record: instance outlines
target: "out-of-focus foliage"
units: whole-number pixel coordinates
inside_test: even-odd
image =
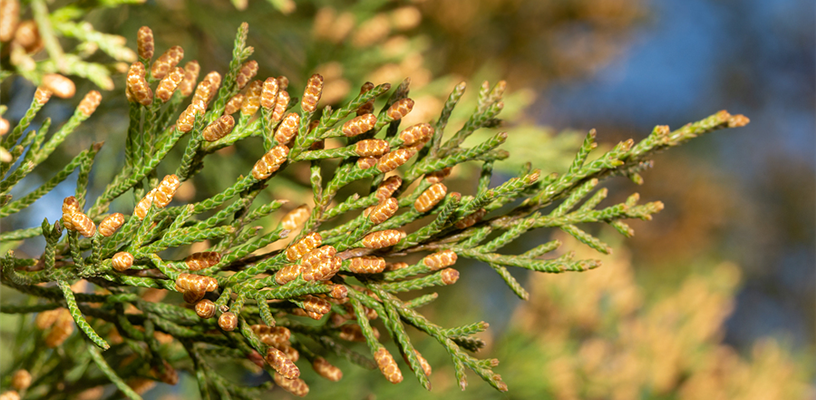
[[[272,56],[296,59],[314,60],[315,50],[325,59],[341,61],[358,58],[351,63],[342,62],[342,67],[353,76],[363,71],[369,79],[376,77],[383,81],[395,81],[411,75],[416,81],[416,86],[421,87],[433,77],[454,74],[469,76],[484,70],[486,66],[495,74],[506,77],[512,85],[541,87],[553,79],[581,77],[593,72],[617,56],[625,47],[633,29],[644,21],[649,13],[647,5],[641,0],[571,0],[555,2],[544,2],[533,0],[416,0],[351,2],[270,0],[260,1],[232,0],[237,10],[259,13],[258,18],[266,18],[283,13],[289,21],[267,28],[276,33],[295,24],[295,29],[288,32],[288,39],[303,37],[303,28],[297,29],[299,19],[315,19],[312,29],[314,48],[308,45],[304,48],[290,47],[294,54]],[[224,19],[235,13],[224,0],[207,1],[208,6],[220,9]],[[186,15],[188,22],[208,30],[201,15]],[[167,0],[158,2],[169,8],[184,10],[182,1]],[[375,66],[373,74],[364,68],[375,59],[386,62]],[[285,43],[273,43],[278,35],[267,36],[271,45],[280,49]]]
[[[664,223],[644,227],[630,245],[638,268],[649,269],[660,275],[690,266],[699,258],[734,260],[743,272],[744,283],[739,292],[736,309],[728,322],[726,341],[741,349],[749,349],[757,338],[770,335],[789,341],[799,351],[816,352],[816,235],[816,106],[816,35],[812,34],[816,19],[811,2],[796,0],[757,2],[734,0],[664,0],[649,2],[649,22],[637,28],[625,54],[587,80],[552,86],[542,95],[547,104],[538,108],[543,122],[557,126],[596,128],[606,136],[625,137],[648,126],[655,118],[678,122],[712,107],[740,110],[753,119],[751,127],[732,137],[701,141],[681,151],[655,158],[657,168],[644,175],[647,182],[656,179],[666,183],[646,186],[641,195],[664,199],[669,211],[659,216]]]
[[[428,394],[405,391],[413,388],[390,389],[376,380],[367,379],[364,388],[354,384],[365,378],[360,374],[348,375],[349,381],[342,383],[344,391],[361,398],[370,393],[441,399],[478,398],[513,399],[547,398],[560,399],[735,399],[758,400],[804,399],[815,394],[808,384],[808,378],[813,372],[811,356],[792,353],[788,347],[770,338],[759,340],[745,355],[723,343],[724,323],[732,311],[741,278],[739,268],[731,263],[701,265],[675,282],[664,282],[661,291],[649,290],[639,282],[627,249],[616,246],[616,254],[600,257],[605,265],[589,274],[552,276],[529,276],[530,301],[521,304],[512,316],[508,331],[494,340],[487,336],[489,354],[502,354],[502,365],[513,366],[503,377],[515,389],[499,396],[481,388],[469,392],[443,391],[455,384],[445,374],[446,367],[442,364],[431,380],[436,390]],[[463,299],[439,311],[453,320],[461,317],[461,304],[475,299],[460,288],[455,289]],[[445,356],[420,342],[418,346],[435,369]],[[567,248],[576,243],[561,234]],[[575,247],[579,256],[586,255],[587,250]],[[323,392],[315,386],[315,394]],[[319,395],[313,398],[331,398]]]
[[[0,54],[0,63],[3,67],[0,73],[0,80],[12,73],[18,74],[36,85],[42,84],[51,89],[58,97],[72,97],[74,93],[73,83],[65,80],[49,85],[54,73],[88,79],[103,90],[111,90],[114,86],[110,75],[116,72],[121,73],[126,70],[128,64],[118,64],[110,60],[128,63],[136,61],[136,53],[125,46],[126,40],[123,36],[102,33],[82,19],[96,7],[114,7],[133,2],[125,0],[104,1],[93,4],[53,6],[44,0],[33,0],[21,3],[17,0],[3,0],[0,4],[2,18],[0,30],[0,40],[2,47]],[[97,53],[104,53],[106,57],[98,57]],[[59,85],[70,85],[70,89]]]
[[[434,40],[429,57],[434,60],[435,71],[452,72],[469,75],[481,69],[486,62],[491,65],[512,84],[542,87],[554,79],[583,77],[609,62],[623,50],[633,28],[647,16],[648,9],[642,0],[574,0],[562,1],[512,0],[442,0],[421,2],[419,6],[424,17],[423,29],[433,37],[445,38],[445,40]]]
[[[520,332],[535,337],[535,341],[545,349],[548,359],[543,368],[557,398],[661,398],[672,395],[680,399],[802,399],[807,392],[807,359],[791,353],[771,338],[757,342],[749,356],[741,356],[732,348],[721,343],[724,323],[733,308],[740,275],[738,266],[728,263],[699,267],[678,282],[665,285],[662,291],[650,293],[637,284],[627,252],[623,250],[605,258],[604,270],[579,282],[571,277],[556,280],[531,277],[532,292],[544,297],[542,303],[523,305],[512,320],[521,322]]]

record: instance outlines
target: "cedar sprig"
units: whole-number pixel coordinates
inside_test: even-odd
[[[748,119],[722,112],[674,131],[659,126],[642,142],[624,141],[592,160],[597,133],[590,131],[566,172],[545,174],[529,165],[516,176],[491,188],[494,164],[509,155],[501,147],[510,133],[500,132],[469,148],[462,145],[477,130],[499,126],[506,83],[482,84],[475,109],[457,131],[447,133],[450,117],[466,90],[464,82],[454,88],[435,122],[411,126],[400,124],[413,107],[408,79],[391,91],[391,84],[365,84],[361,93],[345,105],[318,110],[323,77],[312,75],[300,101],[288,95],[288,79],[280,77],[251,82],[257,70],[244,23],[238,31],[228,72],[206,76],[185,108],[195,82],[178,82],[180,76],[197,77],[198,65],[173,70],[183,50],[174,48],[151,65],[153,45],[149,29],[140,29],[139,56],[128,79],[130,125],[126,132],[124,165],[95,199],[89,197],[88,182],[100,143],[81,153],[41,187],[16,200],[7,195],[35,168],[44,162],[91,114],[100,100],[99,93],[91,92],[68,121],[47,141],[48,121],[37,132],[28,128],[50,96],[49,88],[40,87],[25,116],[1,142],[13,162],[2,163],[0,216],[6,217],[24,210],[79,168],[76,192],[60,222],[0,233],[0,242],[11,242],[42,235],[46,245],[40,258],[21,258],[10,251],[2,257],[2,284],[38,299],[25,304],[0,304],[0,313],[43,313],[65,307],[88,341],[73,336],[57,345],[84,356],[89,369],[59,368],[36,370],[31,390],[47,392],[52,382],[109,381],[128,397],[139,398],[126,382],[136,378],[174,383],[178,368],[194,372],[203,396],[255,398],[273,382],[299,396],[308,390],[308,384],[296,375],[297,368],[327,369],[329,352],[368,368],[378,367],[388,381],[401,382],[403,373],[378,327],[384,327],[422,386],[431,389],[423,362],[405,328],[408,324],[435,339],[449,354],[459,386],[465,389],[468,368],[501,392],[508,388],[495,371],[497,360],[479,360],[470,355],[485,345],[473,335],[489,328],[485,321],[446,329],[416,311],[439,298],[435,292],[404,301],[395,294],[457,283],[460,273],[456,263],[463,258],[487,263],[519,298],[530,296],[513,276],[510,267],[553,273],[599,268],[600,261],[577,258],[555,239],[520,254],[505,254],[504,249],[534,231],[560,229],[603,254],[612,249],[593,234],[593,224],[608,224],[626,237],[634,234],[625,219],[649,219],[664,206],[659,202],[640,203],[636,193],[620,204],[602,205],[608,190],[599,187],[601,180],[620,174],[641,183],[639,172],[651,165],[648,156],[714,130],[745,125]],[[215,195],[184,205],[170,205],[179,186],[201,172],[213,152],[244,140],[263,140],[266,156]],[[286,178],[278,176],[293,165],[308,162],[313,206],[288,207],[278,223],[266,228],[254,225],[287,206],[286,198],[258,205],[258,194]],[[252,390],[224,379],[209,361],[216,355],[246,361],[262,366],[270,375],[270,382]],[[57,31],[98,44],[106,53],[129,56],[119,40],[64,20],[55,24]],[[450,192],[442,181],[463,164],[474,164],[481,171],[472,191]],[[36,361],[62,366],[60,352],[35,348],[13,361],[12,367]],[[106,223],[112,202],[130,192],[136,206],[131,215],[118,215],[116,225]],[[231,98],[244,101],[238,121],[223,115]],[[175,166],[164,157],[187,136],[181,161]],[[54,63],[71,66],[71,54],[62,54],[51,44]],[[190,256],[189,245],[209,242],[208,254]],[[20,334],[40,337],[42,328],[35,326],[23,326]],[[311,242],[305,249],[287,253],[287,246],[296,246],[305,237]],[[90,294],[70,285],[91,282],[97,293]],[[365,342],[370,357],[355,350],[354,340]],[[171,72],[162,82],[145,71]],[[375,101],[386,98],[381,110],[369,114]],[[177,174],[158,176],[158,166]],[[408,262],[417,253],[425,258]],[[305,325],[303,317],[318,320]]]

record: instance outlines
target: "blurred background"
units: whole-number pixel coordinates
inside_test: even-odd
[[[816,7],[806,0],[577,0],[305,1],[205,1],[157,0],[138,5],[93,11],[85,18],[99,31],[124,35],[133,47],[136,29],[149,24],[156,36],[157,54],[175,43],[185,47],[185,60],[197,59],[203,71],[226,71],[235,30],[241,21],[250,22],[249,42],[261,67],[258,77],[287,75],[296,89],[316,70],[326,77],[325,105],[353,97],[364,81],[397,83],[411,76],[416,122],[433,119],[453,85],[465,79],[473,92],[483,79],[507,79],[511,93],[504,116],[510,152],[546,172],[564,171],[587,129],[596,128],[601,144],[645,137],[656,124],[676,128],[724,109],[750,117],[748,127],[716,133],[655,157],[655,168],[642,174],[646,183],[641,187],[620,178],[608,182],[611,205],[637,191],[645,201],[662,200],[667,207],[650,222],[634,222],[635,238],[623,242],[611,232],[599,232],[616,250],[601,269],[581,274],[544,276],[513,271],[531,292],[530,302],[521,303],[487,265],[461,265],[463,280],[440,293],[444,299],[422,311],[448,327],[484,319],[492,325],[481,357],[499,357],[509,393],[497,394],[474,375],[467,392],[459,392],[446,357],[434,343],[417,336],[418,347],[434,367],[432,398],[631,398],[814,399],[816,331]],[[38,171],[45,179],[92,141],[108,142],[96,161],[116,165],[127,120],[122,75],[114,75],[115,88],[80,135],[74,135],[49,165]],[[340,383],[322,382],[312,374],[305,378],[312,387],[310,398],[334,398],[341,392],[352,398],[407,398],[426,395],[412,379],[394,387],[377,374],[341,363],[346,376]],[[192,198],[223,188],[251,164],[257,149],[238,146],[197,177]],[[59,210],[54,204],[74,189],[65,185],[4,225],[22,229]],[[3,82],[2,103],[8,105],[12,125],[24,112],[34,87],[22,79]],[[178,388],[158,387],[146,394],[153,399],[182,394],[196,384],[188,375]],[[306,196],[309,192],[296,173],[276,197]],[[61,103],[52,100],[46,110],[57,121],[66,119],[78,98]],[[473,172],[462,170],[452,184],[465,194],[473,190]],[[549,239],[551,232],[536,232],[517,245],[518,252]],[[97,169],[93,177],[98,193],[115,171]],[[583,257],[599,258],[580,244],[567,242],[566,248],[581,251]],[[500,168],[509,176],[521,166],[510,161]],[[43,244],[33,241],[25,244],[34,254]],[[81,94],[93,85],[77,78]]]

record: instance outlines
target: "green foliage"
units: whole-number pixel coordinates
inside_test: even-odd
[[[3,18],[4,28],[11,32],[8,38],[1,38],[10,48],[9,64],[13,68],[8,71],[19,75],[36,84],[42,84],[45,75],[57,73],[64,75],[81,77],[89,80],[104,90],[114,89],[111,74],[122,68],[114,63],[101,63],[91,60],[95,53],[99,50],[115,61],[130,63],[136,60],[136,53],[125,45],[125,38],[96,31],[88,22],[79,22],[90,12],[99,7],[113,7],[135,2],[126,0],[116,0],[100,2],[86,2],[80,5],[72,4],[49,10],[45,0],[33,0],[22,4],[31,10],[21,6],[17,0],[4,2]],[[73,48],[68,51],[59,43],[62,38],[72,39]],[[44,49],[48,56],[46,60],[36,61],[34,57]],[[30,12],[32,20],[19,20]],[[8,76],[4,74],[0,79]]]
[[[550,273],[587,270],[600,266],[600,261],[569,252],[543,259],[562,245],[555,240],[518,255],[498,252],[528,232],[556,227],[603,254],[611,249],[585,227],[593,223],[609,224],[625,235],[632,235],[623,219],[648,219],[663,207],[659,201],[639,205],[636,193],[620,204],[598,208],[607,190],[596,190],[601,179],[621,174],[637,181],[650,155],[714,130],[744,125],[747,119],[722,112],[674,131],[658,126],[644,141],[624,141],[592,160],[595,133],[589,134],[566,172],[544,176],[527,164],[514,178],[490,188],[494,163],[511,155],[501,147],[510,135],[502,131],[468,146],[474,133],[499,126],[506,84],[482,85],[473,111],[458,130],[449,121],[467,87],[459,83],[444,105],[431,135],[411,144],[401,123],[409,93],[409,80],[392,91],[386,83],[360,94],[342,107],[314,110],[302,101],[297,135],[292,143],[277,143],[284,124],[271,123],[272,108],[258,112],[259,97],[249,89],[236,126],[224,137],[208,143],[203,133],[223,115],[227,102],[242,90],[238,77],[251,54],[245,24],[239,28],[229,69],[212,100],[196,92],[191,103],[204,99],[204,108],[193,114],[192,121],[173,118],[185,98],[178,90],[166,105],[157,95],[141,103],[133,79],[156,83],[157,77],[129,75],[130,117],[124,165],[90,205],[85,208],[88,174],[101,143],[82,153],[46,184],[11,203],[10,192],[91,114],[83,107],[46,142],[47,123],[38,133],[26,129],[44,103],[35,99],[26,116],[1,143],[12,150],[0,188],[5,199],[0,214],[5,217],[25,209],[79,167],[75,210],[64,202],[61,222],[0,233],[0,243],[42,236],[47,240],[41,258],[28,258],[8,251],[2,259],[1,284],[40,299],[24,304],[1,304],[0,312],[25,314],[50,310],[72,319],[83,333],[71,336],[71,322],[21,326],[20,337],[30,337],[9,369],[27,368],[35,372],[27,397],[52,397],[56,382],[80,382],[62,397],[111,381],[128,398],[138,397],[131,388],[146,379],[176,384],[176,368],[195,374],[202,396],[253,398],[269,386],[252,389],[222,377],[213,366],[214,355],[261,365],[280,385],[300,396],[307,383],[280,377],[290,374],[271,348],[312,361],[316,355],[335,354],[370,369],[376,364],[392,383],[398,379],[380,359],[375,364],[347,341],[363,340],[373,356],[385,349],[373,320],[379,320],[423,387],[431,388],[406,327],[410,325],[437,342],[453,364],[453,374],[462,390],[467,386],[468,368],[499,391],[508,390],[491,360],[479,360],[470,354],[486,344],[475,335],[488,327],[483,323],[443,328],[414,309],[435,300],[435,295],[396,296],[400,293],[456,283],[460,272],[452,268],[458,256],[488,263],[520,298],[528,296],[507,267]],[[180,185],[202,172],[214,152],[243,140],[263,147],[267,154],[218,194],[184,205],[166,207]],[[288,172],[303,167],[308,172],[313,206],[291,210],[276,226],[258,229],[252,223],[276,212],[289,198],[261,205],[255,200],[262,191],[274,191]],[[471,164],[482,173],[471,193],[450,193],[437,184],[444,169]],[[135,199],[137,207],[112,236],[101,233],[113,201],[121,197]],[[372,100],[380,107],[375,123],[353,138],[343,126]],[[389,151],[366,169],[356,146],[372,138],[387,142]],[[398,206],[385,221],[373,222],[374,207],[393,195]],[[87,41],[106,39],[63,22],[52,27]],[[216,253],[202,266],[187,259],[193,245]],[[184,147],[181,160],[170,165],[167,156],[173,147]],[[70,356],[87,353],[84,369],[76,370]],[[70,285],[91,282],[99,293],[89,294]],[[403,178],[384,195],[380,190],[394,174]],[[400,270],[394,265],[401,260],[415,261],[420,253],[428,256]],[[158,183],[158,167],[176,170]],[[128,252],[133,264],[122,265],[117,255]],[[455,253],[444,262],[431,261],[446,251]],[[310,85],[303,96],[320,92],[323,86]],[[55,48],[48,51],[58,66],[62,59]],[[292,99],[285,107],[292,113],[298,102]],[[317,245],[303,245],[319,233]],[[199,312],[210,305],[214,313]]]

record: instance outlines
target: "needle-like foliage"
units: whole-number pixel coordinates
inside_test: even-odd
[[[69,121],[46,141],[48,123],[36,131],[27,129],[51,93],[40,87],[26,116],[3,138],[2,146],[10,149],[10,160],[2,164],[0,216],[5,217],[25,209],[79,169],[75,195],[64,199],[61,220],[26,229],[2,231],[0,243],[44,236],[45,248],[39,258],[17,257],[12,250],[2,256],[1,284],[32,296],[26,304],[2,304],[2,313],[38,314],[38,323],[21,328],[29,338],[12,367],[38,366],[28,391],[34,397],[49,397],[59,382],[72,383],[72,391],[111,381],[127,398],[134,398],[146,379],[176,384],[178,368],[196,376],[203,397],[255,398],[270,386],[246,387],[226,379],[213,367],[217,359],[248,360],[269,372],[275,384],[300,397],[309,390],[298,369],[310,364],[322,376],[335,380],[340,372],[328,360],[333,354],[370,369],[378,368],[387,380],[398,384],[406,371],[428,390],[430,367],[412,345],[409,327],[435,339],[450,357],[459,387],[466,388],[468,369],[501,392],[508,388],[494,369],[498,362],[473,356],[485,343],[474,335],[488,328],[484,321],[455,328],[430,320],[415,309],[438,297],[415,291],[456,283],[459,257],[488,263],[520,298],[528,298],[510,266],[551,274],[599,268],[601,262],[561,251],[559,241],[546,242],[522,254],[505,254],[502,249],[528,232],[557,228],[603,254],[612,249],[591,233],[593,224],[609,224],[626,237],[633,234],[625,219],[649,219],[664,206],[659,202],[640,203],[636,193],[620,204],[601,205],[608,192],[597,185],[606,178],[621,174],[641,183],[638,172],[650,165],[649,156],[710,131],[745,125],[747,118],[723,111],[673,131],[660,125],[642,142],[624,141],[594,157],[595,131],[589,133],[566,173],[546,175],[533,167],[492,188],[493,164],[510,156],[502,147],[509,133],[501,132],[480,143],[466,146],[468,137],[479,129],[499,126],[506,83],[480,86],[477,107],[458,131],[447,124],[467,85],[457,84],[436,120],[407,127],[399,123],[414,108],[407,81],[397,86],[366,83],[358,96],[338,109],[318,108],[324,79],[315,73],[303,91],[294,92],[284,77],[255,80],[258,66],[247,43],[247,24],[239,27],[228,72],[211,72],[198,82],[198,65],[182,65],[183,49],[174,46],[151,62],[153,43],[140,29],[139,60],[132,63],[127,78],[130,123],[122,168],[98,197],[87,196],[88,176],[101,143],[90,146],[43,186],[15,199],[9,193],[92,113],[101,99],[96,91],[88,94]],[[243,140],[261,142],[265,154],[222,192],[189,204],[171,204],[177,189],[215,160],[212,153]],[[313,197],[311,203],[290,210],[277,225],[256,229],[254,223],[286,205],[288,198],[261,205],[254,199],[263,191],[274,191],[282,174],[300,164],[307,166]],[[481,167],[481,177],[470,192],[449,192],[443,179],[465,162]],[[136,204],[130,216],[109,212],[113,200],[125,196]],[[165,157],[175,146],[184,147],[182,159],[171,166]],[[86,280],[98,288],[92,295],[80,289]],[[401,357],[396,357],[384,346],[390,337]],[[207,252],[189,253],[192,244],[203,244]],[[158,166],[176,173],[159,177]],[[399,358],[405,358],[409,370],[400,369]],[[354,340],[365,343],[367,351],[351,344]],[[73,335],[72,320],[83,333]]]

